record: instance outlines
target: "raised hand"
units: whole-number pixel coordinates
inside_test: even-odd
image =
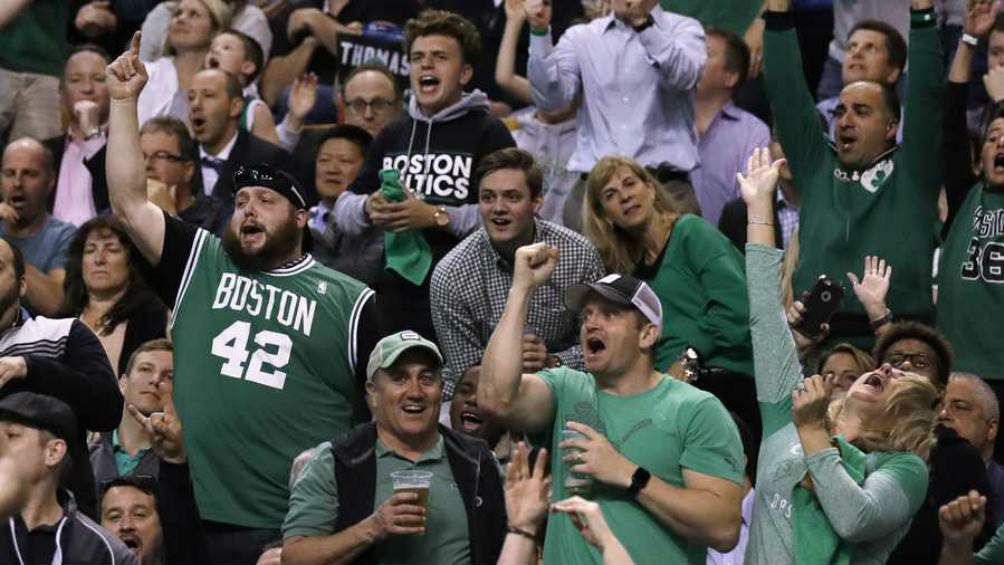
[[[966,494],[940,507],[938,514],[939,527],[946,544],[969,546],[968,552],[972,551],[971,547],[974,539],[981,532],[985,519],[985,509],[987,498],[980,495],[975,489]]]
[[[181,464],[186,461],[183,444],[182,431],[182,425],[175,409],[173,401],[173,381],[166,379],[157,382],[157,390],[163,402],[163,410],[146,416],[135,405],[129,404],[126,409],[143,427],[151,437],[151,447],[159,458],[169,463]]]
[[[1000,8],[1000,0],[975,0],[971,1],[964,20],[964,32],[979,38],[987,36],[993,28],[998,13]]]
[[[519,442],[513,452],[511,461],[506,468],[505,479],[505,491],[506,513],[510,526],[535,534],[540,530],[547,515],[551,478],[546,475],[545,468],[548,454],[546,448],[539,451],[531,473],[529,461],[529,449],[524,442]]]
[[[742,196],[750,209],[750,220],[771,221],[771,218],[754,218],[752,212],[767,212],[761,208],[771,206],[775,188],[778,181],[780,168],[785,163],[784,159],[771,162],[770,153],[767,147],[756,148],[746,162],[746,175],[737,172],[736,177],[739,183]]]
[[[524,8],[524,0],[505,0],[504,4],[504,8],[506,16],[506,23],[509,24],[511,22],[515,24],[518,23],[521,27],[528,17]]]
[[[19,217],[19,213],[9,204],[4,202],[0,202],[0,222],[9,223],[14,223],[18,221]]]
[[[306,73],[295,80],[290,92],[289,99],[289,110],[287,119],[291,122],[294,129],[298,129],[297,126],[302,126],[304,119],[314,106],[317,100],[318,82],[318,77],[313,73]]]
[[[523,8],[532,30],[545,31],[549,29],[552,15],[551,0],[523,0]]]
[[[125,100],[136,99],[139,95],[149,78],[144,64],[139,58],[139,52],[141,36],[141,32],[137,31],[133,36],[130,48],[109,65],[106,69],[106,84],[111,100]]]
[[[557,247],[544,243],[536,243],[531,245],[521,247],[515,252],[513,282],[513,287],[521,286],[525,288],[534,289],[547,280],[553,274],[559,255]]]
[[[811,426],[822,426],[829,406],[831,386],[821,375],[816,375],[804,380],[792,391],[792,411],[793,421],[796,427]]]
[[[597,503],[582,498],[578,496],[574,496],[551,505],[551,511],[568,514],[586,542],[601,550],[609,543],[617,540],[606,522],[601,509]]]
[[[887,265],[885,260],[874,256],[866,256],[864,262],[864,272],[861,280],[853,273],[847,273],[848,278],[852,284],[854,293],[862,304],[870,320],[875,321],[886,315],[887,309],[885,300],[889,289],[892,272],[892,265]]]

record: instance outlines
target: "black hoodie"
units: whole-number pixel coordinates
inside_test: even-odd
[[[447,230],[429,229],[424,232],[433,253],[434,265],[462,239],[481,224],[476,206],[478,201],[476,171],[481,159],[496,150],[516,146],[513,138],[503,123],[489,114],[487,97],[481,92],[476,90],[465,95],[460,101],[430,117],[421,114],[413,97],[407,113],[388,125],[379,133],[370,147],[359,175],[349,189],[356,194],[369,194],[380,188],[379,171],[385,168],[395,168],[401,171],[403,183],[430,204],[456,208],[468,204],[474,207],[458,210],[448,210],[451,222]]]

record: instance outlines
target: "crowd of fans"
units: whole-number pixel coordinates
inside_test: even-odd
[[[7,0],[0,5],[0,515],[0,563],[319,565],[334,563],[565,564],[1004,564],[1004,434],[999,433],[1004,383],[1004,24],[1000,0]]]

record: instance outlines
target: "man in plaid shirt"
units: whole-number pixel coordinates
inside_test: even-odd
[[[560,226],[534,217],[542,203],[543,173],[530,154],[520,149],[506,147],[487,156],[479,164],[479,205],[483,226],[460,243],[435,267],[431,282],[432,315],[438,340],[445,358],[444,377],[447,396],[452,395],[454,384],[468,367],[478,365],[493,330],[501,317],[512,281],[514,253],[519,247],[539,242],[547,243],[559,249],[559,258],[554,276],[533,294],[523,338],[523,371],[529,373],[563,365],[578,369],[584,366],[575,313],[566,309],[563,300],[565,289],[573,285],[595,281],[604,275],[604,267],[594,246],[584,236]]]

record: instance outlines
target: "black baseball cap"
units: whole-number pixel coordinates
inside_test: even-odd
[[[251,186],[268,188],[282,195],[293,204],[295,208],[307,210],[309,209],[303,190],[295,179],[287,173],[268,164],[259,162],[239,166],[235,171],[233,177],[233,192],[235,196],[243,188]],[[313,240],[308,223],[303,230],[302,248],[305,253],[313,249]]]
[[[72,445],[76,442],[77,434],[77,423],[75,414],[68,404],[54,397],[36,393],[24,391],[11,394],[0,399],[0,421],[14,422],[37,429],[48,431]]]
[[[582,309],[590,293],[596,293],[602,298],[612,303],[635,308],[640,312],[651,322],[661,328],[662,324],[662,306],[658,297],[648,284],[629,275],[610,274],[592,283],[575,285],[567,289],[564,296],[564,301],[567,308],[576,312]]]

